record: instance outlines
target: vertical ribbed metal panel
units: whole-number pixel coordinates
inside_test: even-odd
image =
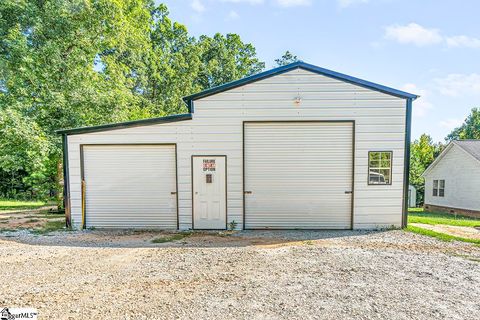
[[[353,124],[348,122],[274,122],[270,123],[245,123],[245,130],[245,200],[245,225],[246,229],[261,228],[347,229],[351,228],[351,213],[352,187],[352,154]]]
[[[86,185],[86,226],[104,228],[150,228],[177,229],[176,195],[171,193],[176,191],[176,179],[175,146],[171,145],[89,145],[83,147],[84,178]]]

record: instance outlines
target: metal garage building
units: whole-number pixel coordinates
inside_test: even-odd
[[[76,228],[224,229],[233,225],[238,229],[293,229],[358,229],[405,225],[408,184],[410,125],[412,102],[418,96],[301,62],[297,62],[188,96],[184,98],[189,110],[187,114],[92,127],[63,130],[65,182],[67,215]]]

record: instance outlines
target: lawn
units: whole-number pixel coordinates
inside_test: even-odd
[[[19,210],[36,209],[45,206],[47,203],[43,201],[24,201],[18,200],[4,199],[0,199],[0,211],[13,210]]]
[[[462,237],[430,230],[416,226],[411,225],[411,223],[416,223],[432,225],[446,225],[458,227],[473,227],[480,226],[480,219],[447,213],[433,212],[424,212],[422,208],[409,208],[408,222],[409,224],[406,229],[408,231],[436,238],[443,241],[457,241],[468,242],[480,245],[480,240]]]
[[[480,240],[461,237],[451,235],[422,228],[411,225],[410,225],[405,229],[408,231],[419,234],[436,238],[440,240],[448,242],[451,241],[457,241],[473,243],[479,245],[480,245]]]
[[[420,223],[434,225],[442,224],[443,225],[462,226],[471,227],[480,226],[480,218],[473,218],[459,215],[455,216],[456,215],[446,213],[428,212],[424,212],[422,208],[409,208],[408,223]]]

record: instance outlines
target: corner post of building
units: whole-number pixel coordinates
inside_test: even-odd
[[[405,134],[404,159],[404,179],[403,202],[402,226],[404,229],[407,225],[408,215],[408,196],[409,182],[410,160],[410,155],[411,133],[411,129],[412,107],[412,98],[408,98],[406,102],[406,111]]]
[[[69,180],[69,176],[68,153],[68,138],[67,134],[62,134],[62,141],[63,163],[63,204],[65,212],[66,224],[66,228],[71,228],[71,220],[70,203]]]

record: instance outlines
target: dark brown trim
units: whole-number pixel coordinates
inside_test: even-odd
[[[178,168],[177,147],[177,143],[102,143],[100,144],[90,143],[88,144],[80,144],[80,159],[81,181],[85,180],[84,179],[84,150],[83,150],[85,146],[174,146],[175,152],[175,167],[176,185],[176,189],[175,193],[176,197],[176,203],[177,229],[179,229],[179,211],[178,178]],[[82,227],[84,230],[86,227],[86,209],[85,211],[85,223]],[[81,201],[87,200],[82,198]],[[86,191],[85,193],[85,199],[86,197]]]
[[[176,205],[177,223],[177,230],[179,230],[179,207],[178,182],[178,160],[177,145],[175,142],[174,146],[175,152],[175,177],[176,189],[175,193],[176,197]]]
[[[352,123],[352,178],[351,211],[351,218],[350,229],[353,229],[354,219],[354,207],[355,185],[355,158],[356,154],[355,135],[355,124],[356,124],[355,120],[289,120],[267,121],[261,120],[259,121],[243,121],[242,126],[242,171],[243,171],[242,175],[243,185],[242,189],[243,199],[243,230],[248,230],[245,226],[246,217],[245,192],[246,179],[245,168],[245,124],[252,123]],[[254,228],[250,230],[266,229],[271,230],[275,230],[271,228]],[[309,230],[309,229],[303,229],[301,230]],[[289,230],[287,229],[280,229],[283,230]],[[310,229],[311,231],[316,229]]]
[[[71,228],[72,225],[71,218],[70,194],[69,175],[68,148],[68,139],[67,135],[63,134],[62,137],[63,168],[63,203],[65,214],[65,218],[66,228]]]
[[[85,193],[83,192],[84,174],[84,145],[80,143],[80,162],[81,178],[80,182],[81,190],[81,206],[82,210],[81,215],[82,213],[81,220],[82,224],[81,227],[82,229],[86,229],[86,206],[85,204],[85,209],[83,209],[83,203],[87,204],[86,203],[86,191]]]
[[[390,186],[392,185],[393,175],[393,171],[392,173],[393,167],[393,151],[391,150],[370,150],[372,151],[368,151],[367,162],[367,185],[372,186]],[[370,153],[374,153],[375,152],[386,153],[390,153],[391,160],[390,167],[390,176],[389,183],[380,183],[376,184],[374,183],[370,183],[369,174],[370,176]]]
[[[227,163],[228,163],[227,155],[202,155],[194,154],[196,155],[191,155],[191,185],[192,207],[192,229],[195,229],[194,224],[194,172],[193,159],[196,157],[200,158],[211,157],[224,157],[225,159],[225,230],[228,229],[228,183],[227,185],[228,177],[228,171],[227,167],[228,167]],[[218,229],[201,229],[204,230],[220,230]]]

